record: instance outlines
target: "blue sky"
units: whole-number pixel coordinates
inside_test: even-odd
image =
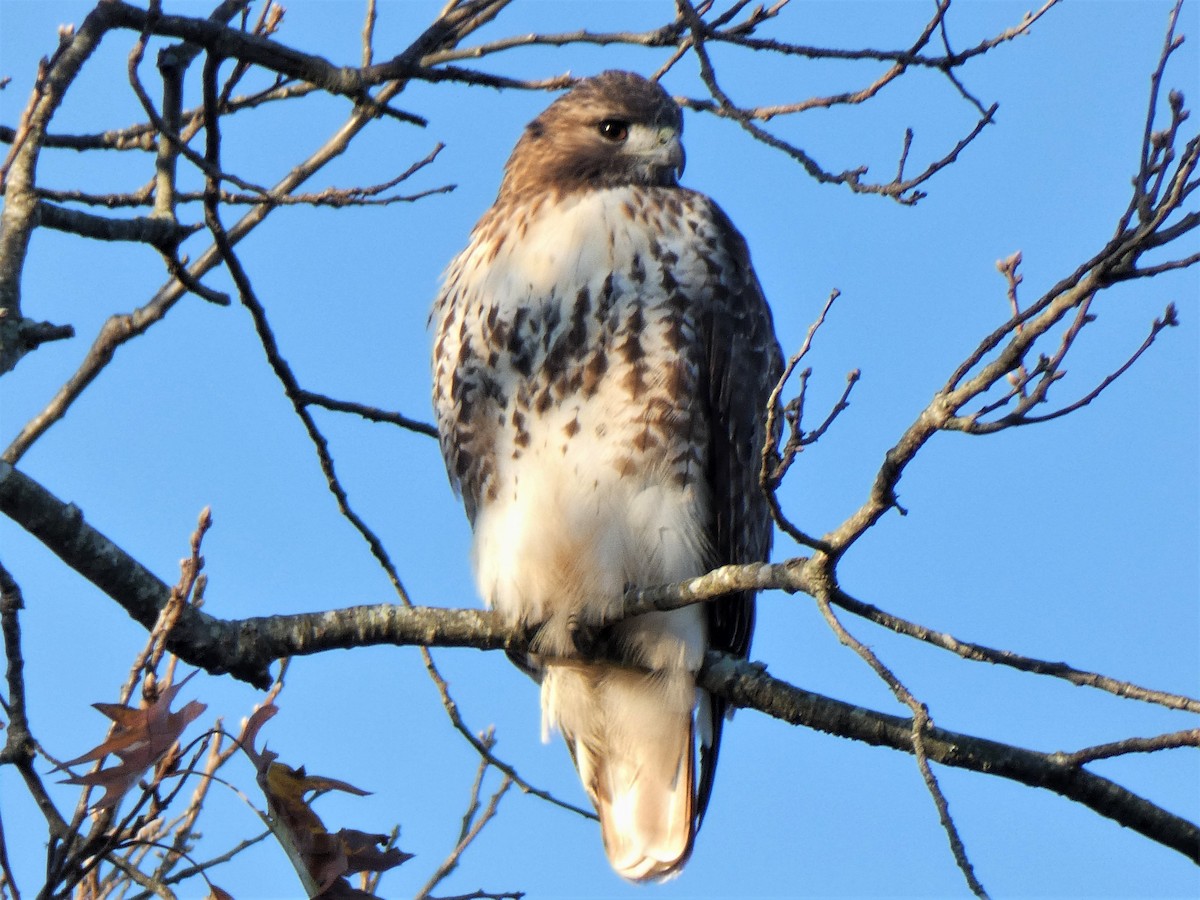
[[[972,93],[1001,105],[996,124],[927,186],[930,195],[913,209],[814,182],[794,163],[711,116],[686,114],[687,186],[712,194],[746,235],[786,352],[798,348],[831,288],[843,291],[812,353],[812,414],[836,400],[850,368],[863,370],[848,412],[797,464],[781,496],[792,518],[811,533],[831,529],[863,501],[882,456],[976,343],[1008,316],[996,260],[1023,250],[1023,299],[1029,302],[1106,242],[1126,203],[1169,4],[1092,1],[1056,7],[1026,35],[960,73]],[[887,515],[843,561],[841,583],[852,595],[956,636],[1194,696],[1200,688],[1200,432],[1196,272],[1192,271],[1108,291],[1051,400],[1073,401],[1125,360],[1169,301],[1179,304],[1181,322],[1094,404],[1068,418],[987,438],[939,435],[922,452],[899,487],[908,516]],[[206,541],[209,613],[229,618],[392,601],[389,585],[361,540],[338,515],[303,431],[264,361],[247,312],[186,299],[145,336],[129,344],[20,465],[168,583],[200,509],[211,505],[216,522]],[[710,814],[685,874],[666,885],[633,889],[609,872],[594,824],[514,792],[440,893],[523,889],[530,897],[939,896],[965,892],[913,759],[740,712],[728,730]],[[412,189],[455,183],[458,190],[413,204],[363,210],[279,210],[239,248],[284,353],[305,388],[430,419],[427,314],[440,272],[494,196],[503,163],[524,124],[550,100],[545,94],[415,85],[397,104],[429,119],[429,128],[377,122],[310,186],[369,184],[393,177],[441,141],[448,146]],[[453,845],[475,767],[474,753],[452,729],[413,648],[373,648],[297,660],[266,740],[283,760],[373,791],[369,798],[323,798],[318,807],[330,826],[385,831],[396,821],[413,862],[385,877],[385,896],[411,895]],[[937,768],[978,877],[997,896],[1196,896],[1200,878],[1186,859],[1042,790]],[[100,739],[105,722],[88,704],[112,699],[143,633],[120,609],[8,520],[1,521],[2,556],[24,590],[27,673],[34,734],[59,757],[77,756]],[[1194,726],[1188,716],[963,660],[846,618],[849,627],[880,654],[944,727],[1049,752]],[[384,540],[415,603],[452,606],[478,604],[468,565],[469,530],[430,438],[317,410],[353,506]],[[145,304],[164,276],[149,248],[92,244],[42,229],[34,235],[22,293],[25,315],[75,325],[77,339],[44,346],[4,379],[0,420],[5,444],[76,368],[106,316]],[[770,124],[836,171],[866,163],[879,178],[891,176],[906,126],[914,127],[913,167],[946,151],[972,124],[972,109],[938,76],[916,71],[869,104]],[[444,650],[435,654],[471,727],[496,726],[499,753],[532,782],[578,804],[586,801],[561,743],[540,744],[536,687],[498,654]],[[831,634],[805,596],[763,596],[753,655],[793,684],[887,712],[901,713],[885,686]],[[273,184],[345,119],[345,101],[315,98],[229,120],[225,164],[251,180]],[[912,43],[932,4],[907,2],[796,3],[765,33],[807,44],[898,48]],[[57,24],[81,21],[91,4],[0,0],[1,121],[16,122],[40,57],[53,51]],[[761,59],[726,51],[714,57],[735,100],[777,102],[864,86],[880,68]],[[132,35],[114,34],[90,61],[55,121],[55,132],[123,127],[142,118],[123,75]],[[516,2],[483,36],[546,30],[645,28],[670,18],[669,4]],[[1200,754],[1177,751],[1095,764],[1094,770],[1193,820],[1200,816]],[[341,64],[358,63],[362,3],[297,1],[289,5],[282,39]],[[485,61],[487,71],[541,77],[622,67],[652,73],[662,53],[611,47],[530,50]],[[44,152],[38,181],[99,191],[140,187],[152,166],[143,154],[84,155]],[[11,770],[0,771],[0,807],[15,866],[32,894],[42,865],[40,818]],[[238,898],[298,895],[283,851],[268,842],[213,875]],[[1027,6],[998,0],[955,4],[949,34],[960,49],[1018,22]],[[440,3],[380,3],[376,56],[391,57],[425,27]],[[204,833],[214,852],[255,831],[256,819],[234,796],[217,796]],[[1188,38],[1166,79],[1191,99],[1199,95],[1200,5],[1189,4],[1179,26]],[[185,691],[234,723],[258,695],[226,679],[198,677]],[[672,93],[701,96],[694,59],[684,59],[664,81]],[[206,4],[166,3],[168,10],[206,14]],[[249,765],[233,772],[252,789]],[[777,559],[798,552],[780,539]]]

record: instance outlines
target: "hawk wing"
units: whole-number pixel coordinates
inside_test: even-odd
[[[704,395],[710,425],[707,470],[713,514],[712,543],[714,566],[766,561],[772,544],[771,514],[759,482],[767,403],[783,369],[782,354],[775,336],[771,313],[751,264],[746,242],[721,209],[705,197],[719,243],[713,258],[725,260],[714,286],[702,322],[702,334],[708,365]],[[742,657],[748,655],[755,618],[754,593],[740,592],[708,603],[709,648]],[[723,726],[728,705],[724,698],[707,695],[712,731],[711,745],[701,748],[696,810],[697,830],[704,816],[712,789]]]

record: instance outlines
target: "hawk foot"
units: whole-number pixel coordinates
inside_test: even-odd
[[[576,650],[583,658],[594,658],[601,647],[601,640],[603,633],[603,628],[598,625],[584,622],[575,614],[568,616],[568,632]]]

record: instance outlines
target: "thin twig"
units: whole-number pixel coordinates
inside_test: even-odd
[[[427,423],[411,419],[399,413],[384,410],[355,402],[338,400],[310,391],[301,389],[296,396],[303,404],[322,407],[330,410],[358,415],[369,421],[392,424],[436,439],[438,435],[436,427]]]
[[[185,285],[173,279],[166,284],[143,306],[131,313],[114,315],[106,321],[78,369],[59,390],[43,410],[25,425],[0,458],[9,463],[16,463],[37,439],[62,418],[82,393],[113,359],[118,348],[159,322],[189,290]],[[325,143],[299,165],[292,168],[271,191],[273,197],[286,197],[328,163],[342,154],[350,143],[373,119],[368,110],[356,109]],[[230,243],[235,244],[255,228],[276,208],[276,204],[265,203],[251,209],[227,232]],[[196,281],[222,260],[214,245],[208,248],[188,270]],[[398,82],[382,88],[378,98],[385,101],[400,91],[402,84]],[[424,35],[409,48],[414,54],[422,51]]]
[[[1122,697],[1161,705],[1168,708],[1200,713],[1200,701],[1186,696],[1151,689],[1070,666],[1065,663],[1042,660],[962,640],[944,632],[934,630],[886,612],[870,604],[857,600],[837,587],[830,598],[832,603],[848,611],[900,634],[915,638],[931,645],[954,653],[964,659],[1001,665],[1029,673],[1061,678],[1075,685],[1092,687]]]
[[[13,900],[20,900],[21,896],[19,888],[9,860],[7,840],[3,825],[2,817],[0,817],[0,897]]]
[[[455,846],[422,887],[415,895],[416,900],[428,900],[433,890],[456,869],[462,856],[484,827],[496,814],[500,800],[514,782],[508,775],[504,776],[499,787],[492,795],[487,807],[480,814],[479,799],[483,779],[490,765],[486,759],[481,759],[471,790],[468,806],[462,820],[459,837]],[[490,734],[486,734],[480,739],[489,749],[492,742]]]
[[[833,289],[817,318],[809,327],[800,349],[789,361],[769,397],[765,413],[766,437],[760,459],[759,483],[768,502],[772,518],[778,527],[799,544],[818,550],[829,551],[829,545],[823,540],[810,536],[791,522],[784,513],[778,499],[777,490],[800,449],[800,445],[789,446],[780,454],[782,427],[779,417],[781,410],[780,401],[784,387],[799,363],[809,353],[814,338],[840,294],[839,289]],[[834,416],[839,407],[844,407],[845,394],[830,418]],[[799,411],[796,415],[796,428],[799,427]]]
[[[376,0],[367,0],[365,18],[362,33],[362,64],[365,68],[373,63],[373,48],[374,32],[376,21]]]
[[[924,737],[934,726],[925,704],[921,703],[873,651],[848,632],[832,610],[828,595],[823,592],[816,599],[818,609],[841,643],[851,648],[885,683],[899,701],[912,711],[912,750],[924,782],[937,810],[941,824],[947,836],[955,861],[970,889],[977,897],[986,898],[987,893],[975,874],[958,830],[950,814],[947,800],[930,766]]]
[[[1156,736],[1149,738],[1128,738],[1113,742],[1090,747],[1069,753],[1054,754],[1055,759],[1067,765],[1080,765],[1098,760],[1111,758],[1132,753],[1149,753],[1169,749],[1188,747],[1200,747],[1200,729],[1190,729]]]
[[[23,597],[18,584],[6,568],[0,563],[0,629],[3,633],[6,662],[7,701],[4,707],[8,720],[5,730],[5,744],[0,753],[0,765],[13,764],[21,775],[31,796],[46,820],[51,838],[56,840],[67,833],[69,826],[53,802],[34,766],[38,745],[31,732],[28,719],[19,613],[24,607]]]

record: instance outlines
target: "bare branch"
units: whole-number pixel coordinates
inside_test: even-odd
[[[205,219],[223,262],[236,284],[241,301],[251,314],[260,341],[269,362],[303,424],[316,450],[323,474],[343,516],[350,522],[366,541],[373,555],[384,569],[402,602],[408,605],[409,600],[398,573],[381,541],[350,506],[348,496],[337,475],[327,442],[299,396],[300,388],[290,366],[283,358],[266,318],[266,311],[255,294],[245,271],[233,250],[233,244],[220,221],[218,208],[217,177],[210,171],[206,184]],[[213,169],[219,170],[220,136],[217,117],[214,112],[206,117],[206,160]],[[206,59],[203,79],[206,108],[216,111],[216,71],[220,61],[210,55]]]
[[[544,790],[533,785],[520,775],[515,767],[496,756],[493,750],[494,740],[485,740],[474,732],[463,719],[457,704],[450,693],[449,685],[438,669],[429,650],[430,642],[421,642],[420,653],[428,674],[438,691],[440,699],[453,728],[466,740],[480,757],[482,762],[495,768],[524,792],[587,819],[598,820],[596,813],[565,801]],[[526,636],[522,636],[510,649],[523,651],[527,649]],[[502,631],[508,631],[507,624],[499,619],[493,624]],[[462,646],[474,646],[473,640],[468,640]],[[409,607],[408,610],[420,610],[420,607]],[[429,623],[436,629],[437,623]]]
[[[1097,294],[1113,284],[1133,276],[1138,258],[1148,250],[1176,240],[1200,224],[1200,213],[1190,214],[1168,228],[1166,224],[1188,196],[1186,185],[1200,160],[1200,138],[1188,143],[1156,206],[1141,215],[1140,224],[1126,226],[1130,213],[1123,215],[1117,236],[1071,274],[1062,279],[1032,305],[1014,315],[978,345],[885,456],[865,503],[824,539],[841,555],[890,508],[898,507],[896,489],[905,468],[933,435],[942,430],[955,430],[984,435],[1030,422],[1029,409],[1045,401],[1048,388],[1062,376],[1061,364],[1082,328],[1092,320],[1089,310]],[[1028,372],[1024,361],[1037,342],[1066,317],[1072,318],[1054,355],[1046,357]],[[1011,376],[1016,386],[1004,399],[968,416],[961,415],[964,406],[990,392],[1001,380]],[[999,419],[983,422],[982,413],[1003,406],[1013,397],[1020,397],[1014,411]],[[1010,296],[1015,305],[1017,255],[1000,266],[1009,283]],[[1135,205],[1146,206],[1137,198],[1147,196],[1146,173],[1134,186]],[[1185,113],[1180,101],[1171,114],[1181,122]],[[1151,332],[1155,334],[1173,318],[1171,313]],[[1026,395],[1024,388],[1032,377],[1040,379]]]
[[[1094,761],[1134,753],[1147,753],[1186,747],[1200,747],[1200,729],[1192,729],[1155,736],[1151,738],[1129,738],[1068,753],[1054,754],[1055,758],[1065,764],[1078,766]]]
[[[380,644],[465,647],[522,651],[527,645],[527,635],[516,633],[495,613],[472,610],[402,607],[384,604],[305,614],[223,621],[186,606],[166,643],[169,651],[213,673],[227,672],[265,687],[270,681],[265,668],[275,659],[336,649]],[[929,760],[997,775],[1057,792],[1181,852],[1200,857],[1200,834],[1195,827],[1104,779],[1054,761],[1050,756],[931,727],[922,735]],[[700,677],[702,685],[740,705],[751,707],[783,720],[913,753],[912,720],[898,719],[806,692],[764,675],[762,666],[712,653]],[[169,589],[92,529],[84,527],[77,510],[66,528],[45,511],[30,518],[28,511],[38,491],[26,477],[0,464],[0,511],[13,516],[14,494],[21,495],[27,512],[21,524],[123,606],[149,629]],[[124,571],[131,563],[137,571]]]
[[[713,30],[710,39],[732,43],[752,49],[803,57],[809,59],[870,60],[898,63],[908,67],[936,68],[944,71],[959,67],[973,58],[980,56],[1000,45],[1027,34],[1031,26],[1062,0],[1047,0],[1036,12],[1026,13],[1021,22],[967,50],[957,53],[947,52],[946,56],[926,56],[912,49],[891,51],[868,49],[836,49],[786,43],[773,40],[743,37],[731,30],[725,31]],[[932,24],[939,27],[949,4],[942,0],[938,5]]]
[[[2,818],[0,818],[0,897],[7,899],[20,900],[21,896],[12,868],[8,853],[8,846],[6,836],[4,831]]]
[[[489,766],[485,758],[480,764],[472,789],[467,811],[464,815],[458,842],[415,896],[419,900],[428,900],[433,890],[456,869],[462,856],[489,821],[495,816],[501,799],[514,782],[510,777],[504,776],[498,789],[493,793],[487,806],[481,812],[479,808],[479,795],[483,778]],[[490,749],[492,742],[490,734],[483,736],[483,743]]]
[[[213,168],[214,164],[188,146],[182,135],[158,114],[139,78],[138,71],[149,35],[144,29],[129,56],[127,68],[129,83],[155,130],[169,147],[160,150],[158,160],[158,174],[162,176],[164,168],[163,159],[170,160],[170,169],[174,168],[174,160],[177,155],[183,155],[207,176],[230,181],[243,189],[264,196],[268,193],[266,189],[226,172]],[[206,107],[205,127],[212,128],[218,117],[216,103]],[[162,188],[161,176],[157,185]]]
[[[25,605],[17,582],[4,566],[0,563],[0,629],[3,633],[6,662],[6,681],[8,696],[4,708],[7,718],[5,743],[0,752],[0,765],[13,764],[20,773],[32,797],[47,821],[51,837],[59,837],[67,831],[68,825],[52,801],[33,765],[38,748],[36,741],[30,731],[27,710],[19,612]]]
[[[532,33],[509,37],[470,47],[457,48],[428,55],[424,61],[426,65],[432,67],[455,61],[480,58],[519,47],[538,46],[564,46],[570,44],[589,44],[603,46],[614,44],[628,44],[649,47],[660,47],[675,46],[684,27],[678,17],[674,22],[645,32],[625,32],[595,33],[582,29],[570,32],[554,34]]]
[[[1147,337],[1134,353],[1116,370],[1104,378],[1097,387],[1076,401],[1053,412],[1041,415],[1023,415],[1023,425],[1047,421],[1066,415],[1090,404],[1109,386],[1124,374],[1151,346],[1160,332],[1167,327],[1175,327],[1178,323],[1174,304],[1169,304],[1162,318],[1155,319]]]
[[[830,603],[885,628],[955,654],[966,660],[1004,666],[1028,673],[1060,678],[1072,684],[1102,690],[1119,697],[1157,704],[1172,709],[1200,714],[1200,701],[1186,696],[1155,690],[1073,667],[1065,663],[1042,660],[970,642],[899,617],[853,597],[835,585],[829,596]],[[811,559],[800,557],[776,564],[752,564],[720,567],[702,576],[673,584],[627,590],[621,618],[678,608],[698,602],[705,602],[739,591],[781,590],[787,593],[804,593],[815,597],[827,584],[820,571],[822,557]]]
[[[716,103],[680,99],[682,105],[731,118],[758,140],[787,154],[801,164],[809,175],[821,183],[847,185],[853,192],[886,196],[906,205],[914,204],[926,195],[918,187],[942,169],[956,161],[959,155],[993,120],[997,105],[981,111],[981,116],[972,130],[945,155],[931,163],[918,176],[902,179],[908,152],[908,140],[902,152],[897,176],[892,182],[875,184],[862,181],[867,169],[863,166],[836,174],[823,168],[808,153],[755,125],[755,120],[768,121],[776,116],[847,104],[859,104],[874,97],[883,87],[903,74],[929,40],[944,16],[948,3],[939,3],[936,13],[904,56],[896,59],[892,68],[870,85],[858,91],[771,107],[743,108],[734,103],[717,84],[716,75],[704,45],[705,40],[716,39],[715,33],[706,25],[688,0],[677,0],[677,5],[691,33],[691,45],[699,60],[702,79]]]
[[[523,650],[525,637],[515,637],[488,614],[467,610],[406,609],[385,604],[242,622],[235,627],[198,611],[184,610],[166,646],[179,657],[210,672],[229,674],[265,689],[273,683],[267,667],[277,659],[361,645],[389,643]],[[62,502],[32,478],[0,462],[0,510],[124,608],[129,615],[149,630],[171,593],[167,585],[85,521],[78,508]],[[1082,670],[968,642],[897,617],[857,600],[837,587],[831,597],[832,603],[875,623],[969,659],[1060,678],[1129,698],[1200,714],[1200,700],[1152,690]],[[669,609],[722,596],[731,591],[777,589],[790,593],[816,591],[822,583],[821,558],[797,559],[782,564],[723,567],[696,579],[660,587],[631,590],[626,596],[628,615]]]
[[[923,735],[928,758],[933,762],[1014,780],[1032,787],[1045,788],[1083,805],[1200,863],[1200,829],[1102,777],[1075,766],[1063,765],[1051,754],[1045,754],[934,727]],[[913,721],[878,713],[809,692],[769,677],[761,665],[711,652],[699,678],[701,685],[743,707],[755,708],[781,720],[832,734],[850,736],[867,743],[913,753]]]
[[[224,205],[265,206],[304,206],[337,208],[383,206],[399,203],[412,203],[430,196],[452,192],[456,186],[447,184],[410,194],[376,197],[377,189],[383,189],[380,185],[364,187],[340,188],[329,187],[317,192],[301,192],[280,197],[222,190],[217,194]],[[76,202],[112,208],[153,205],[154,197],[145,190],[121,194],[97,194],[73,190],[67,191],[38,188],[38,197],[48,200]],[[203,201],[203,191],[185,191],[177,193],[175,198],[178,203],[193,203]]]
[[[1158,704],[1168,708],[1200,713],[1200,701],[1180,695],[1153,690],[1098,674],[1077,669],[1063,662],[1051,662],[962,640],[944,632],[937,631],[893,615],[854,598],[838,587],[831,599],[834,604],[891,630],[954,653],[964,659],[1001,665],[1029,673],[1060,678],[1078,686],[1086,686],[1105,691],[1121,697]]]
[[[108,241],[123,241],[147,243],[165,253],[172,253],[181,241],[198,230],[201,225],[184,226],[169,218],[143,217],[132,219],[115,219],[64,208],[42,200],[37,206],[35,224],[93,239]]]
[[[318,406],[335,411],[355,414],[370,421],[392,424],[436,439],[438,435],[436,427],[427,423],[411,419],[401,414],[383,410],[363,404],[331,398],[301,388],[297,393],[297,399],[304,405]]]
[[[115,315],[105,323],[80,367],[62,387],[44,410],[26,425],[3,454],[4,460],[14,464],[42,434],[63,417],[72,404],[112,359],[119,347],[160,321],[189,289],[175,279],[163,286],[147,304],[129,314]],[[356,109],[346,122],[315,152],[293,169],[270,191],[273,196],[286,196],[343,151],[371,120],[370,113]],[[275,208],[275,204],[263,204],[250,209],[228,232],[229,242],[234,245],[262,222]],[[220,255],[214,246],[207,249],[188,270],[194,280],[198,280],[220,261]],[[399,83],[384,87],[379,96],[386,99],[401,89]],[[5,216],[13,204],[11,193],[5,208]]]
[[[0,173],[5,193],[5,204],[0,219],[0,374],[12,369],[30,348],[28,341],[22,337],[24,319],[21,314],[20,281],[31,234],[36,226],[39,204],[34,193],[36,163],[47,124],[63,98],[63,94],[101,38],[103,30],[90,24],[90,16],[81,28],[69,37],[64,36],[53,58],[44,65],[33,95],[24,114],[8,158]]]
[[[393,69],[383,70],[379,67],[364,70],[333,66],[324,59],[301,52],[265,37],[226,27],[210,20],[168,15],[156,15],[117,0],[111,0],[96,9],[89,17],[99,16],[99,26],[105,29],[118,28],[179,38],[203,48],[219,58],[232,58],[261,67],[287,77],[315,84],[330,93],[350,98],[359,106],[375,115],[383,115],[421,126],[427,124],[423,118],[388,106],[387,100],[371,96],[367,89],[373,85],[409,75],[404,61],[398,60]],[[372,76],[364,76],[363,72],[371,72]]]
[[[363,49],[362,54],[362,63],[364,67],[371,65],[373,58],[373,43],[376,18],[376,5],[375,0],[367,0],[366,12],[362,34]]]
[[[847,631],[830,607],[828,589],[821,589],[816,597],[818,607],[823,617],[843,645],[850,647],[859,657],[865,661],[899,701],[912,711],[912,751],[925,784],[938,812],[939,819],[946,834],[956,863],[972,893],[981,898],[989,896],[978,879],[968,858],[964,844],[949,811],[948,802],[930,766],[924,737],[933,727],[933,722],[926,708],[879,658],[876,654]]]
[[[800,394],[790,411],[784,410],[791,422],[792,435],[781,451],[782,424],[779,420],[781,396],[785,385],[799,363],[809,352],[814,338],[841,292],[835,288],[830,294],[820,314],[810,326],[800,349],[789,361],[769,397],[765,414],[767,439],[764,443],[760,460],[759,483],[768,501],[772,517],[778,527],[798,543],[819,550],[828,550],[828,544],[804,533],[785,516],[777,496],[777,490],[795,458],[806,442],[800,439],[804,392],[808,376],[807,370],[802,374]],[[845,405],[846,398],[856,378],[852,377],[848,382],[846,392],[827,419],[829,424]]]
[[[36,348],[45,343],[73,338],[76,330],[70,325],[58,325],[48,322],[40,322],[30,319],[21,319],[6,339],[12,342],[13,346],[20,348],[20,354]],[[5,322],[9,318],[7,310],[0,310],[0,322]]]
[[[152,123],[145,122],[123,128],[90,134],[46,134],[41,146],[52,149],[68,149],[78,151],[100,150],[157,152],[157,132]],[[222,103],[221,114],[227,115],[255,108],[264,104],[301,97],[320,90],[317,86],[305,83],[275,86],[248,96],[234,97]],[[195,129],[202,121],[202,108],[196,107],[182,112],[180,116],[180,129]],[[18,136],[15,129],[0,124],[0,143],[16,143]]]

